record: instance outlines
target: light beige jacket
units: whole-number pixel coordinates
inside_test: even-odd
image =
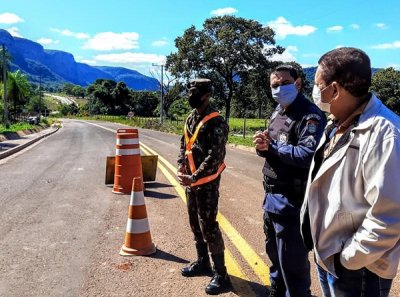
[[[333,255],[340,252],[342,265],[348,269],[353,270],[364,267],[381,277],[390,279],[395,277],[398,268],[400,255],[400,118],[383,105],[377,96],[373,95],[360,117],[358,126],[353,129],[349,142],[324,161],[312,182],[310,181],[315,163],[312,163],[304,202],[301,213],[302,220],[308,202],[311,230],[317,262],[321,267],[334,274]],[[325,135],[320,142],[319,147],[325,142]]]

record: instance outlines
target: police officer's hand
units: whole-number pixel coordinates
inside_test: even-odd
[[[192,182],[192,178],[191,175],[188,175],[178,172],[178,180],[181,185],[186,186],[190,186]]]
[[[270,138],[267,130],[263,131],[257,131],[253,136],[253,143],[255,144],[255,148],[260,151],[267,151],[271,140]]]

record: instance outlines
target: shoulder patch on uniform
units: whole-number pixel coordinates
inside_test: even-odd
[[[289,134],[286,132],[279,132],[278,135],[278,141],[283,143],[286,144],[288,143],[289,138]]]
[[[223,129],[221,128],[216,128],[214,129],[215,133],[215,134],[220,135],[224,134],[223,133]]]
[[[310,113],[312,114],[308,114],[305,118],[306,121],[307,119],[307,121],[311,119],[317,119],[315,120],[319,121],[321,120],[321,116],[315,113]]]
[[[306,124],[306,128],[308,133],[313,134],[317,132],[317,129],[319,124],[316,120],[312,119],[311,119],[309,120],[308,120]]]

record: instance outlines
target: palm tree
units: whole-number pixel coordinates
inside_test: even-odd
[[[2,82],[3,80],[3,47],[0,47],[0,71],[1,69],[0,78]],[[7,72],[9,69],[10,61],[13,59],[7,50],[5,50],[5,56]]]
[[[7,97],[10,103],[13,102],[13,113],[17,113],[19,108],[23,107],[26,102],[26,97],[30,94],[31,86],[26,76],[19,70],[13,72],[8,72],[7,89],[8,96]]]

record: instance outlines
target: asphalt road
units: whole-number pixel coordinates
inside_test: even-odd
[[[167,162],[175,166],[179,143],[179,136],[141,129],[140,138],[144,155],[154,149],[163,160],[158,168],[156,182],[146,183],[145,198],[153,241],[157,246],[157,254],[147,257],[121,257],[118,253],[124,239],[129,201],[129,195],[116,195],[111,192],[111,188],[104,185],[105,165],[106,156],[114,155],[115,131],[120,125],[95,122],[107,129],[80,121],[65,120],[63,129],[16,155],[0,161],[0,247],[0,296],[189,296],[205,296],[204,287],[209,281],[209,277],[182,278],[178,270],[196,257],[190,229],[187,222],[186,207]],[[219,210],[222,216],[220,220],[229,256],[229,267],[235,291],[223,294],[227,296],[264,296],[267,281],[262,271],[268,261],[264,251],[264,241],[261,206],[263,195],[261,180],[262,159],[250,151],[229,147],[226,160],[227,168],[223,174]],[[315,296],[321,296],[313,269],[312,291]],[[397,277],[391,296],[399,296],[399,286]]]

